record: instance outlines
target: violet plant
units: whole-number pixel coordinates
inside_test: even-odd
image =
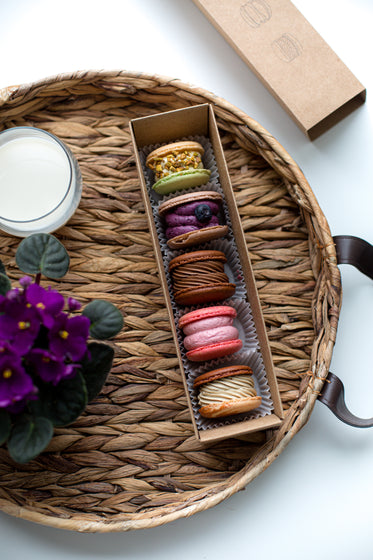
[[[0,445],[6,443],[10,456],[18,463],[27,463],[46,449],[53,435],[54,428],[70,424],[82,414],[88,402],[95,398],[101,390],[111,369],[115,351],[110,345],[97,341],[114,337],[123,327],[123,316],[112,303],[102,300],[93,300],[78,314],[81,304],[73,298],[65,298],[57,290],[40,285],[41,275],[54,279],[61,279],[68,270],[70,261],[68,253],[60,241],[50,234],[41,233],[31,235],[22,240],[16,251],[16,262],[19,269],[28,275],[20,279],[18,287],[12,287],[3,265],[0,261]],[[35,275],[34,281],[29,275]]]

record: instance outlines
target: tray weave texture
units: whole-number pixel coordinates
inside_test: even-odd
[[[243,488],[273,462],[308,419],[329,369],[339,315],[341,288],[334,244],[325,218],[303,174],[289,155],[266,130],[234,106],[206,91],[169,78],[121,71],[91,71],[55,76],[38,82],[0,90],[0,130],[15,126],[32,125],[54,133],[69,145],[79,161],[84,181],[83,197],[75,216],[57,233],[72,257],[70,270],[59,286],[64,294],[76,297],[84,305],[93,298],[108,299],[118,306],[124,315],[124,329],[113,341],[117,357],[102,393],[73,425],[58,430],[46,452],[26,466],[14,465],[5,448],[0,448],[0,509],[9,514],[54,527],[89,532],[123,531],[154,527],[210,508]],[[232,439],[204,447],[195,439],[187,406],[140,191],[128,125],[129,119],[206,102],[213,105],[258,287],[285,415],[283,425],[269,434],[259,433],[238,440]],[[20,276],[13,258],[20,239],[0,234],[0,256],[14,281]]]

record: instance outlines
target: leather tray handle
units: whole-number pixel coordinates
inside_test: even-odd
[[[361,272],[373,280],[373,246],[364,240],[355,236],[340,235],[333,238],[336,245],[336,249],[338,264],[350,264],[354,266]],[[344,398],[344,387],[342,382],[334,373],[329,372],[318,400],[327,406],[341,421],[352,426],[362,428],[373,427],[373,418],[365,419],[360,418],[351,413],[347,407]]]

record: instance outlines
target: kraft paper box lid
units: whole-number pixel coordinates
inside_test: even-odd
[[[224,2],[217,0],[194,0],[194,2],[258,77],[304,132],[313,140],[365,102],[366,92],[364,87],[292,3],[288,0],[231,0]]]

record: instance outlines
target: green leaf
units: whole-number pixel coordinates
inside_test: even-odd
[[[62,278],[68,270],[70,261],[68,253],[62,243],[52,235],[44,233],[37,233],[29,236],[22,240],[16,251],[16,262],[19,269],[28,274],[36,274],[43,273],[47,278],[57,279]]]
[[[76,420],[84,410],[87,404],[87,390],[84,378],[79,371],[73,378],[60,381],[55,387],[49,384],[45,384],[39,387],[39,400],[33,407],[31,404],[32,409],[45,416],[50,419],[54,426],[64,426],[69,424]]]
[[[114,336],[123,328],[123,317],[119,310],[110,302],[103,300],[94,300],[85,307],[82,314],[89,318],[91,322],[90,329],[90,335],[95,338],[100,339],[106,339]]]
[[[10,433],[11,427],[11,420],[10,416],[8,412],[4,410],[0,410],[0,445],[2,445],[8,438]]]
[[[11,288],[11,284],[9,278],[4,274],[0,272],[0,293],[1,295],[5,295]]]
[[[99,394],[111,369],[114,356],[114,351],[109,345],[93,342],[88,345],[90,357],[85,359],[82,364],[82,374],[86,383],[88,394],[88,401],[90,401]]]
[[[5,274],[6,274],[6,270],[4,265],[2,261],[0,259],[0,273]]]
[[[49,419],[42,417],[33,417],[24,415],[17,419],[9,437],[8,444],[8,449],[10,454],[14,461],[18,463],[24,464],[38,456],[48,445],[53,435],[53,425]]]

